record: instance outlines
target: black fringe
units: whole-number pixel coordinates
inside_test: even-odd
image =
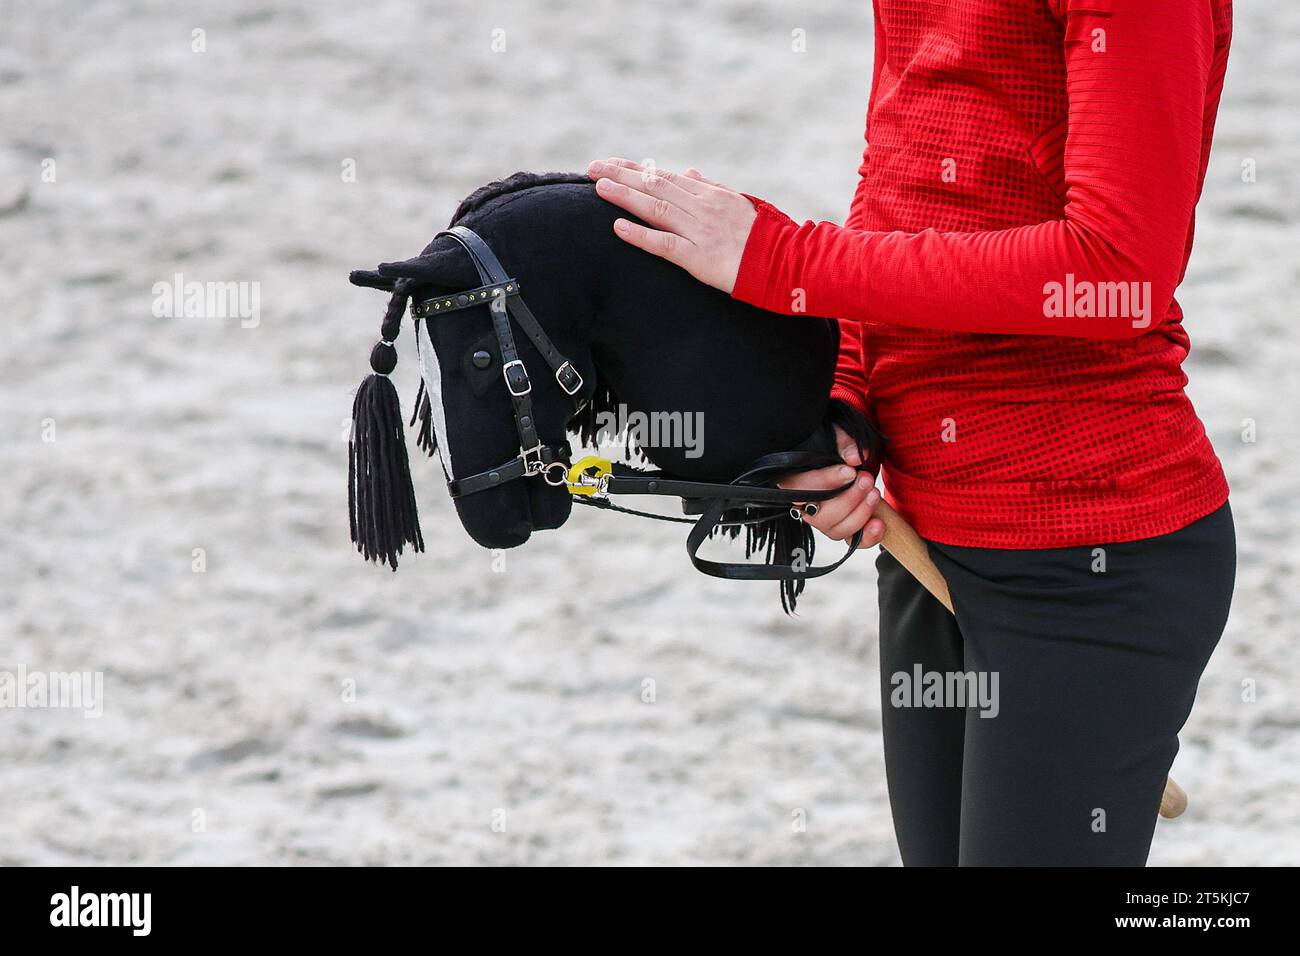
[[[566,427],[569,433],[577,436],[582,444],[593,449],[598,447],[600,419],[612,415],[617,417],[619,400],[608,380],[597,369],[593,394],[585,407],[570,419]],[[643,463],[648,460],[643,451],[636,443],[631,432],[625,434],[623,452],[625,459],[630,459],[629,463]]]
[[[793,562],[802,551],[802,562],[805,567],[811,567],[814,562],[816,539],[812,528],[804,522],[793,518],[787,513],[772,523],[775,529],[768,539],[765,560],[767,564]],[[798,599],[808,582],[803,578],[788,578],[779,582],[782,608],[787,615],[795,613]]]
[[[421,379],[412,416],[408,425],[414,427],[419,422],[420,427],[417,436],[416,442],[418,447],[431,457],[437,453],[436,433],[432,426],[432,415],[431,402],[424,385],[423,379]]]
[[[760,555],[764,564],[792,564],[798,559],[807,567],[814,563],[816,542],[815,533],[811,526],[790,516],[788,508],[734,508],[724,513],[721,524],[713,531],[713,536],[724,536],[734,541],[744,533],[744,551],[746,558]],[[783,610],[788,614],[793,613],[807,582],[802,577],[779,581]]]

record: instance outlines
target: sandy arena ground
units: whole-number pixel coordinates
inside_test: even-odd
[[[810,590],[800,619],[782,617],[773,587],[708,580],[689,569],[679,528],[584,512],[508,556],[504,574],[461,533],[431,461],[415,466],[429,550],[394,574],[364,565],[348,546],[345,510],[345,419],[381,317],[381,297],[346,285],[348,269],[416,253],[475,185],[519,169],[573,169],[614,153],[700,169],[802,217],[842,220],[852,191],[871,67],[870,4],[731,1],[631,5],[552,2],[47,2],[4,0],[0,46],[0,338],[0,669],[103,671],[103,717],[62,710],[0,709],[0,864],[511,863],[897,864],[887,803],[879,732],[873,562],[867,554]],[[1300,5],[1244,0],[1190,274],[1180,293],[1193,339],[1191,391],[1229,473],[1240,541],[1240,579],[1230,628],[1206,675],[1174,772],[1193,797],[1188,815],[1157,830],[1154,864],[1300,864],[1298,637],[1300,302]],[[260,320],[154,317],[152,286],[181,273],[187,280],[260,283]],[[407,407],[415,395],[416,364],[409,349],[396,377]],[[807,30],[807,53],[791,52],[793,29]],[[1258,441],[1242,441],[1243,419],[1254,420]]]

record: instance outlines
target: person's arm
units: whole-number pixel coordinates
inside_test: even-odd
[[[797,223],[759,199],[732,295],[766,309],[790,314],[801,297],[807,314],[964,332],[1124,338],[1138,336],[1163,321],[1183,271],[1190,222],[1199,190],[1206,91],[1214,53],[1215,35],[1208,0],[1060,0],[1065,24],[1065,54],[1069,107],[1064,169],[1067,191],[1064,218],[1007,230],[969,233],[863,231],[826,223]],[[1049,290],[1070,283],[1079,290],[1084,284],[1149,283],[1145,315],[1106,318],[1050,317],[1044,312]]]
[[[867,383],[861,348],[862,330],[859,322],[849,320],[838,323],[840,336],[839,351],[830,398],[843,401],[864,415],[868,414],[865,398]],[[873,72],[870,97],[867,109],[868,123],[863,125],[866,131],[862,160],[858,168],[858,181],[844,226],[848,230],[860,230],[863,208],[863,194],[869,188],[867,177],[870,160],[869,129],[870,99],[874,99],[885,57],[885,39],[881,19],[877,14],[874,19],[873,54]]]
[[[858,321],[847,320],[838,323],[840,336],[839,351],[830,398],[843,401],[864,415],[868,414],[864,397],[867,389],[867,382],[861,350],[862,332],[861,325]],[[863,159],[859,169],[859,180],[844,228],[850,230],[858,229],[861,216],[861,195],[867,187],[866,173],[870,150],[868,146],[864,151]],[[879,41],[877,41],[877,55],[879,56]]]

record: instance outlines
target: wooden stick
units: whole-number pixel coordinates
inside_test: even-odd
[[[1162,795],[1159,814],[1166,819],[1173,819],[1179,816],[1186,810],[1188,802],[1187,794],[1172,777],[1167,777],[1164,791]]]
[[[881,519],[886,527],[881,545],[910,572],[950,613],[954,612],[953,605],[947,583],[939,569],[930,558],[927,545],[901,515],[882,499],[873,511],[873,516]]]
[[[873,516],[881,519],[886,527],[881,545],[912,574],[949,612],[953,612],[953,605],[948,585],[941,572],[930,558],[927,545],[907,522],[892,507],[882,500],[875,508]],[[1186,810],[1188,799],[1186,793],[1172,778],[1167,778],[1160,805],[1160,815],[1168,819],[1176,818]]]

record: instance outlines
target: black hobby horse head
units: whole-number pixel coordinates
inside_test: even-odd
[[[518,281],[525,300],[557,352],[571,363],[581,387],[570,397],[530,337],[513,330],[520,360],[530,375],[528,398],[539,444],[567,453],[566,432],[594,444],[597,428],[622,412],[699,423],[690,443],[681,441],[682,433],[635,435],[642,454],[662,470],[689,481],[729,482],[765,453],[800,449],[834,452],[827,420],[832,414],[869,446],[872,437],[860,417],[828,404],[838,342],[837,326],[826,319],[780,316],[754,308],[697,281],[680,269],[618,240],[611,225],[622,212],[596,196],[594,185],[582,174],[519,174],[479,189],[462,203],[452,220],[482,237],[510,279]],[[408,303],[447,301],[485,284],[465,247],[453,236],[440,234],[415,258],[352,274],[353,283],[392,292],[369,377],[355,399],[350,486],[353,538],[365,556],[395,565],[405,543],[422,550],[395,392],[387,377],[397,361],[394,346]],[[421,447],[437,453],[451,483],[492,470],[521,451],[517,417],[488,303],[417,317],[415,326],[423,389],[417,401]],[[560,527],[570,515],[571,497],[566,488],[535,479],[510,481],[454,499],[459,518],[474,540],[487,548],[508,548],[524,543],[533,531]],[[800,521],[797,542],[809,541],[810,533]]]

